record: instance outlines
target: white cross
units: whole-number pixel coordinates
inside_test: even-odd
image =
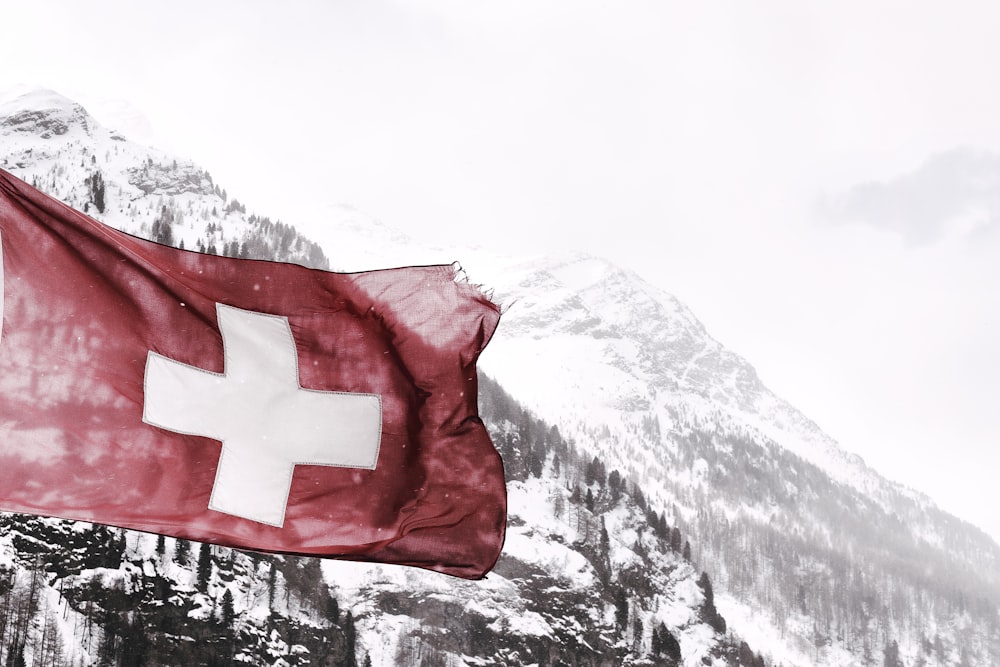
[[[222,448],[210,501],[210,509],[281,527],[295,465],[321,465],[375,469],[381,434],[381,403],[379,395],[308,390],[300,387],[295,342],[286,318],[216,304],[224,351],[224,374],[218,374],[177,362],[151,351],[147,354],[143,421],[167,430],[221,440]]]

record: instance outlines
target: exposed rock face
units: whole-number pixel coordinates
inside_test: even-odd
[[[941,511],[925,496],[891,483],[845,452],[803,414],[768,390],[749,363],[713,339],[693,314],[675,298],[604,260],[585,257],[495,261],[492,277],[472,251],[460,255],[509,307],[480,365],[514,397],[486,378],[481,383],[480,409],[507,467],[510,516],[504,555],[486,581],[467,582],[407,568],[240,553],[70,522],[7,516],[0,537],[0,661],[53,664],[156,664],[363,665],[366,657],[375,665],[833,665],[878,664],[890,653],[910,665],[1000,664],[1000,548],[982,533]],[[355,255],[354,239],[371,234],[365,260],[397,245],[409,257],[408,243],[355,211],[341,210],[343,227],[329,233],[332,263],[321,248],[284,223],[251,213],[194,163],[136,144],[96,123],[79,105],[44,90],[0,105],[0,165],[55,196],[125,231],[204,252],[293,261],[316,267],[347,266]]]

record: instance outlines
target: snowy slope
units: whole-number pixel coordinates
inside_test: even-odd
[[[36,89],[0,98],[0,137],[2,144],[0,166],[71,206],[131,234],[196,250],[258,258],[268,257],[326,269],[328,262],[319,247],[288,226],[256,215],[214,183],[210,174],[189,161],[133,142],[122,135],[99,124],[82,106],[50,90]]]
[[[504,258],[480,249],[427,248],[352,210],[346,225],[333,216],[326,236],[339,239],[337,246],[327,245],[334,267],[376,266],[461,260],[472,281],[486,285],[506,308],[499,330],[482,357],[480,366],[538,414],[557,421],[560,429],[596,455],[638,480],[651,500],[704,543],[721,546],[696,549],[703,564],[723,582],[745,589],[720,599],[737,631],[764,642],[776,661],[795,664],[849,665],[859,655],[883,650],[870,639],[825,640],[823,651],[815,649],[816,632],[809,612],[794,618],[785,610],[794,600],[776,598],[771,581],[780,579],[792,598],[821,572],[830,578],[830,590],[844,590],[844,606],[859,595],[885,599],[904,588],[907,596],[932,596],[947,587],[966,593],[948,596],[927,607],[914,601],[911,618],[888,624],[905,657],[944,665],[960,658],[960,647],[992,625],[1000,590],[1000,550],[986,535],[939,510],[928,496],[886,480],[857,456],[847,452],[802,413],[762,384],[751,364],[716,341],[683,303],[634,274],[599,258],[583,256]],[[775,540],[774,525],[790,551],[803,553],[802,541],[823,554],[795,571],[776,557],[756,554],[768,543],[746,544],[748,530]],[[971,624],[960,621],[962,596],[986,592],[988,613]],[[857,580],[849,587],[833,578],[841,567],[861,568],[890,583]],[[747,550],[762,561],[756,582],[749,586],[738,571]],[[927,656],[922,638],[934,636],[953,649],[939,651],[938,662]],[[823,607],[833,592],[816,588],[809,602]],[[732,458],[710,463],[711,458],[728,454],[752,459],[733,471]],[[871,637],[887,632],[870,622]],[[982,655],[999,650],[994,641]],[[966,636],[954,628],[971,628]]]
[[[547,427],[527,417],[508,399],[493,399],[502,406],[487,423],[513,461],[529,450],[536,452],[538,470],[510,468],[510,523],[505,553],[495,572],[484,582],[467,582],[408,568],[324,562],[325,586],[310,562],[192,547],[193,554],[182,556],[183,541],[157,542],[155,536],[110,532],[84,524],[7,516],[0,541],[1,568],[11,573],[11,587],[0,590],[0,601],[28,599],[15,617],[25,628],[6,640],[0,629],[0,659],[24,654],[27,663],[45,661],[52,650],[77,664],[169,657],[174,661],[230,658],[252,664],[360,664],[363,656],[374,664],[536,664],[560,659],[572,664],[648,664],[662,633],[670,632],[682,648],[684,665],[726,665],[734,646],[704,618],[705,595],[698,583],[698,569],[652,529],[651,517],[631,490],[596,480],[580,483],[587,458],[553,437]],[[326,257],[291,229],[250,213],[213,182],[208,172],[183,159],[135,144],[96,123],[81,106],[51,91],[35,90],[0,102],[0,165],[74,206],[128,232],[158,239],[169,231],[169,242],[191,248],[242,253],[244,246],[288,260],[326,266]],[[348,207],[333,207],[324,213],[334,222],[324,240],[338,258],[359,239],[377,242],[368,253],[355,246],[350,258],[367,262],[362,267],[330,262],[337,269],[384,267],[387,248],[405,249],[405,239]],[[615,573],[624,573],[653,594],[641,595],[618,582]],[[126,657],[125,646],[141,639],[146,652]],[[350,621],[329,611],[332,599],[351,612]],[[44,628],[63,617],[56,644]],[[544,445],[562,448],[561,465]],[[607,538],[595,545],[594,537],[603,531]]]
[[[634,642],[651,651],[651,628],[661,621],[681,638],[686,664],[723,659],[719,637],[692,611],[705,599],[693,582],[698,569],[706,569],[719,586],[718,601],[731,629],[778,662],[799,665],[838,665],[871,663],[894,640],[907,661],[931,665],[1000,664],[1000,646],[995,631],[1000,590],[1000,549],[985,535],[938,510],[926,496],[890,483],[842,449],[805,416],[763,386],[751,365],[713,339],[686,306],[633,273],[591,256],[501,258],[481,249],[425,248],[350,207],[321,205],[314,217],[329,222],[313,235],[337,271],[461,260],[470,280],[493,289],[506,310],[500,328],[481,359],[481,367],[536,414],[555,424],[580,453],[573,469],[556,472],[552,451],[542,450],[545,474],[511,483],[511,524],[506,552],[513,565],[485,584],[457,584],[395,568],[329,563],[323,570],[330,584],[358,614],[360,633],[377,664],[390,664],[403,652],[440,651],[465,664],[484,664],[446,636],[452,630],[439,618],[473,610],[510,661],[516,648],[498,637],[550,646],[567,642]],[[251,239],[265,227],[191,162],[136,145],[95,123],[80,106],[53,93],[35,91],[0,105],[1,166],[116,227],[151,237],[166,208],[175,243],[219,250]],[[547,617],[546,600],[529,601],[534,573],[543,573],[556,599],[575,599],[584,606],[609,602],[591,597],[597,560],[585,551],[600,517],[607,523],[613,572],[622,577],[635,564],[662,568],[654,594],[632,601],[644,633],[617,637],[612,608],[589,618],[569,609]],[[635,482],[652,510],[691,539],[691,561],[653,545],[636,526],[644,510],[628,502],[611,503],[600,486],[582,483],[580,470],[591,456]],[[326,256],[272,224],[263,251],[288,251],[282,258],[325,266]],[[107,184],[105,212],[97,212],[91,178],[99,170]],[[574,489],[595,491],[595,509],[579,510],[581,498],[569,501]],[[515,441],[511,456],[524,454]]]

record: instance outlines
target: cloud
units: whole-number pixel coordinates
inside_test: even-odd
[[[819,203],[824,218],[838,223],[851,222],[865,224],[899,234],[909,245],[928,245],[950,236],[978,237],[995,229],[1000,219],[1000,154],[957,148],[934,155],[915,170],[887,181],[860,183],[841,193],[826,198]]]

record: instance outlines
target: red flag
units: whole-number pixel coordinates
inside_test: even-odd
[[[481,578],[498,559],[505,527],[506,497],[502,464],[477,413],[476,360],[498,324],[499,310],[478,289],[457,279],[453,266],[415,267],[350,274],[312,270],[295,265],[197,254],[145,241],[106,227],[0,171],[0,239],[3,267],[3,328],[0,340],[0,507],[7,510],[76,519],[257,550],[407,564],[469,578]]]

